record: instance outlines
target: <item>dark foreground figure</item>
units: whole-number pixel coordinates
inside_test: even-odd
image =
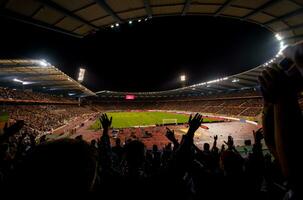
[[[155,146],[148,152],[143,143],[136,140],[128,141],[124,144],[118,139],[115,146],[111,147],[108,132],[112,122],[104,113],[100,118],[104,130],[101,138],[88,144],[79,137],[75,139],[65,139],[54,141],[45,141],[44,136],[37,142],[34,136],[26,132],[18,132],[25,122],[19,121],[13,125],[4,129],[4,133],[0,139],[0,181],[2,194],[18,194],[31,195],[40,193],[45,195],[59,194],[63,193],[73,195],[88,193],[96,195],[99,199],[225,199],[302,199],[302,182],[301,137],[303,130],[303,118],[298,102],[298,94],[302,89],[302,82],[296,82],[285,74],[283,70],[275,64],[265,70],[259,78],[264,99],[263,122],[263,128],[253,133],[255,139],[252,151],[243,156],[235,148],[231,135],[222,147],[217,147],[216,143],[217,137],[214,138],[213,144],[204,143],[204,148],[200,149],[195,146],[193,139],[196,131],[202,123],[202,116],[197,114],[188,120],[189,130],[183,137],[181,141],[177,141],[173,131],[167,129],[166,137],[171,141],[163,150]],[[261,141],[264,140],[271,153],[263,154]],[[303,69],[302,58],[298,56],[295,60],[298,68]]]

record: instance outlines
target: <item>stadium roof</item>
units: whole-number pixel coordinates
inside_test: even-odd
[[[280,60],[282,58],[277,56],[264,64],[247,71],[227,77],[224,77],[213,80],[211,80],[188,86],[171,90],[160,91],[152,92],[123,92],[107,91],[107,90],[96,92],[97,95],[101,98],[117,98],[124,99],[128,95],[133,95],[137,98],[163,98],[186,97],[196,97],[209,95],[213,94],[217,94],[221,92],[225,92],[236,91],[247,89],[257,88],[259,84],[258,81],[258,77],[261,73],[268,65],[276,60]]]
[[[122,1],[114,0],[27,0],[26,2],[17,0],[0,0],[0,16],[11,18],[23,22],[77,37],[82,37],[99,30],[103,28],[108,28],[112,25],[118,23],[124,23],[130,20],[146,19],[154,17],[168,16],[201,15],[233,18],[258,24],[266,28],[275,33],[280,33],[286,42],[291,43],[295,42],[303,38],[303,0],[253,0],[249,1],[245,0],[120,0]]]
[[[91,91],[61,71],[57,68],[43,60],[22,60],[0,60],[0,85],[12,88],[27,88],[32,89],[36,91],[52,93],[64,94],[72,96],[86,96],[95,95],[95,93]]]

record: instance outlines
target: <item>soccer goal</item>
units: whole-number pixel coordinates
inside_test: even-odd
[[[163,125],[168,124],[177,124],[177,122],[178,124],[177,119],[162,119],[162,123]]]

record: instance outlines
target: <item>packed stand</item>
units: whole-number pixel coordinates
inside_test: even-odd
[[[107,101],[97,103],[99,110],[105,111],[116,110],[152,110],[156,109],[163,110],[177,110],[184,111],[199,112],[216,114],[232,116],[241,116],[254,117],[258,116],[261,112],[263,104],[262,103],[262,99],[258,97],[256,98],[245,97],[240,99],[227,99],[219,98],[221,99],[203,100],[178,100],[170,101],[172,100],[162,101],[135,101],[131,102],[121,101]]]
[[[33,129],[38,131],[47,132],[57,128],[67,123],[71,119],[75,117],[80,116],[84,114],[90,114],[94,112],[88,107],[81,107],[77,105],[6,105],[0,110],[3,112],[7,112],[12,120],[16,121],[21,120],[25,121],[28,126]]]
[[[2,101],[9,100],[29,100],[35,102],[51,102],[70,103],[78,103],[73,99],[71,99],[67,97],[62,97],[44,93],[33,92],[24,90],[17,90],[8,88],[0,87],[0,100],[4,100]]]
[[[259,78],[263,99],[262,128],[252,133],[254,137],[252,151],[243,156],[235,148],[233,139],[230,135],[221,147],[217,147],[217,135],[211,144],[205,142],[201,150],[194,145],[194,137],[196,130],[200,127],[203,120],[202,115],[198,114],[189,117],[188,123],[189,129],[179,142],[176,138],[173,130],[167,129],[166,136],[170,141],[162,150],[155,145],[151,151],[146,151],[144,144],[138,140],[127,140],[124,145],[118,137],[115,145],[111,146],[109,134],[113,119],[104,114],[101,115],[102,133],[98,141],[94,140],[89,144],[80,136],[75,139],[62,139],[54,141],[45,141],[44,136],[37,141],[35,136],[20,131],[24,124],[24,121],[18,121],[11,126],[5,126],[4,133],[0,137],[0,173],[1,195],[9,194],[9,198],[16,194],[28,195],[31,199],[35,196],[43,197],[55,194],[61,197],[63,193],[70,196],[86,193],[96,194],[98,199],[183,199],[187,200],[204,199],[274,199],[297,200],[303,199],[302,181],[303,177],[303,164],[300,159],[302,141],[300,136],[303,131],[303,118],[297,94],[303,90],[303,76],[298,80],[288,75],[277,64],[273,64],[262,72]],[[297,68],[303,69],[303,43],[302,46],[301,57],[295,57],[294,61]],[[263,153],[263,139],[270,152]]]

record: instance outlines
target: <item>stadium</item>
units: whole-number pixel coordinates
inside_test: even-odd
[[[301,199],[302,166],[294,155],[300,153],[300,140],[293,134],[302,132],[303,86],[303,2],[299,0],[260,0],[256,1],[236,0],[122,0],[29,0],[25,3],[17,0],[0,0],[0,24],[4,31],[0,33],[2,46],[0,51],[0,188],[10,192],[67,193],[88,192],[110,198],[157,199],[162,198],[195,199],[220,199],[224,198],[249,199]],[[37,51],[44,52],[44,58],[40,55]]]

